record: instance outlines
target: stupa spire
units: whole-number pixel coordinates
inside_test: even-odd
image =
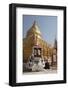
[[[37,25],[37,23],[35,19],[33,25],[33,26]]]

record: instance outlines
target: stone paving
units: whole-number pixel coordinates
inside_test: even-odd
[[[24,72],[25,75],[38,74],[51,74],[54,73],[52,74],[57,73],[57,70],[53,69],[55,70],[49,69],[44,69],[41,71],[29,72]]]

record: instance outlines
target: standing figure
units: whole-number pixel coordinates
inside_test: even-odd
[[[44,69],[50,69],[50,66],[48,60],[46,60]]]

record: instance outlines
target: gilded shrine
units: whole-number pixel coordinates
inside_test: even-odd
[[[57,43],[55,39],[55,43],[54,46],[49,45],[42,37],[42,32],[41,34],[40,29],[35,20],[33,24],[27,32],[26,36],[23,40],[23,62],[25,63],[29,62],[30,55],[31,56],[36,57],[40,57],[42,61],[43,58],[45,62],[45,59],[46,61],[47,59],[50,64],[51,65],[53,65],[53,62],[55,61],[55,66],[57,64]],[[54,56],[52,55],[55,55],[56,59],[56,60],[54,60],[53,59]]]

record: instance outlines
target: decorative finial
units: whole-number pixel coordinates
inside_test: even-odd
[[[54,47],[57,48],[57,39],[55,37]]]
[[[37,25],[36,24],[36,21],[34,21],[33,26]]]

